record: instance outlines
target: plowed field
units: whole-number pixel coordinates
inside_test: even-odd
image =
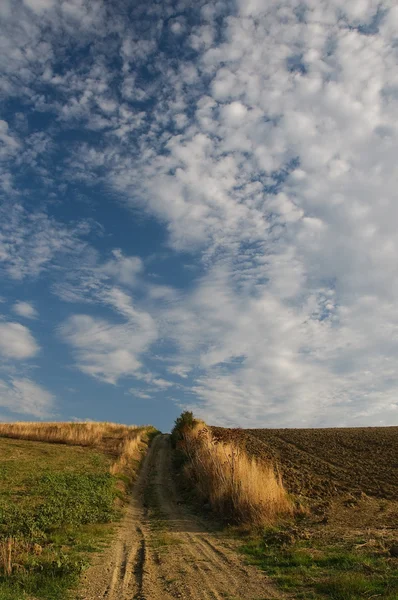
[[[281,525],[278,529],[257,537],[242,548],[254,563],[262,567],[282,589],[289,592],[292,598],[315,599],[357,600],[364,598],[398,599],[398,427],[326,429],[227,429],[215,427],[211,429],[218,440],[234,441],[258,460],[272,460],[282,475],[284,485],[304,509],[294,524]]]
[[[227,441],[233,440],[258,459],[274,459],[280,468],[285,485],[290,493],[314,499],[327,499],[343,493],[358,496],[362,494],[379,498],[398,499],[398,427],[372,428],[288,429],[228,429],[212,427],[213,434],[219,439]]]

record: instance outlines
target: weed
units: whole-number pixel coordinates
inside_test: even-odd
[[[13,562],[13,552],[15,545],[15,540],[11,537],[9,537],[4,540],[0,542],[0,564],[2,568],[5,575],[10,576],[12,572]]]
[[[152,546],[157,549],[174,545],[178,545],[182,543],[181,539],[177,538],[177,537],[166,532],[159,533],[152,539]]]

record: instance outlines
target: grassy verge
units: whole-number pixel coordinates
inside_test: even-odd
[[[15,439],[0,438],[0,600],[30,600],[34,599],[61,600],[68,598],[69,590],[77,584],[81,573],[88,565],[91,553],[101,548],[113,530],[112,523],[119,518],[125,498],[125,493],[138,469],[140,457],[152,432],[142,433],[139,444],[131,444],[131,440],[119,440],[119,452],[106,453],[93,447],[84,447]]]
[[[260,462],[250,456],[236,444],[220,442],[214,438],[205,423],[194,419],[192,413],[185,412],[177,419],[172,434],[172,441],[177,451],[183,458],[182,471],[192,483],[199,497],[212,508],[215,514],[230,522],[262,525],[276,522],[281,516],[292,515],[295,508],[284,488],[275,464],[271,462]]]
[[[293,593],[296,599],[314,599],[329,598],[333,600],[356,600],[374,598],[383,598],[383,600],[398,600],[398,559],[391,557],[383,546],[360,540],[332,544],[326,540],[306,539],[305,530],[279,529],[272,528],[251,537],[241,548],[250,563],[264,569],[283,591]]]

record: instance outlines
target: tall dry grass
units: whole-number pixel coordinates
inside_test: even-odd
[[[42,423],[34,422],[17,422],[13,423],[0,423],[0,436],[23,439],[41,441],[89,446],[97,446],[103,441],[106,436],[114,435],[118,436],[136,434],[138,427],[134,425],[129,426],[103,422],[84,422],[80,423],[70,422],[46,422]]]
[[[283,515],[292,515],[294,508],[284,488],[281,478],[274,465],[256,461],[248,456],[244,451],[234,444],[217,442],[203,422],[198,422],[193,428],[186,428],[182,434],[182,440],[179,445],[188,458],[185,468],[187,474],[194,483],[200,495],[211,505],[212,509],[220,515],[235,522],[256,525],[270,524]]]
[[[140,450],[143,444],[143,437],[141,433],[138,433],[135,438],[131,439],[125,439],[121,441],[118,450],[118,457],[112,465],[110,469],[111,474],[124,473],[127,471],[132,461],[137,460],[140,454]]]
[[[0,423],[0,436],[35,441],[86,446],[96,448],[112,456],[113,462],[109,470],[113,474],[131,475],[131,468],[142,456],[142,451],[148,443],[150,437],[156,430],[151,426],[124,425],[105,422],[86,422],[82,423],[68,422],[47,422],[43,423],[31,422],[17,422],[13,423]]]
[[[11,575],[13,567],[13,554],[14,548],[16,543],[14,538],[10,537],[6,539],[0,541],[0,566],[2,569],[4,575],[9,576]]]

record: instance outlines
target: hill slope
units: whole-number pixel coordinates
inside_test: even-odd
[[[138,428],[107,424],[1,424],[0,427],[0,445],[0,600],[40,599],[61,600],[68,597],[68,590],[78,583],[80,574],[89,562],[90,552],[98,549],[111,530],[111,525],[118,517],[126,496],[125,491],[134,478],[142,455],[154,428]]]

